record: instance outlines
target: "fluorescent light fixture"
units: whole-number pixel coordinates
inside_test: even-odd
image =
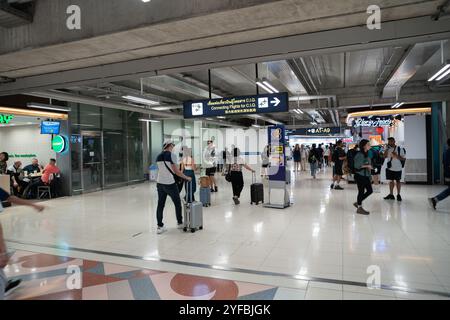
[[[61,106],[56,106],[43,104],[35,103],[29,103],[28,102],[27,107],[37,109],[49,110],[56,111],[69,112],[70,110],[70,108],[65,108]]]
[[[268,88],[275,93],[279,93],[279,91],[267,81],[263,81],[263,84]]]
[[[205,120],[209,121],[213,121],[213,119],[211,118],[205,118]]]
[[[274,92],[264,85],[262,82],[258,81],[256,83],[259,87],[268,92],[271,94],[275,93]]]
[[[139,119],[139,121],[144,122],[157,123],[161,122],[159,120],[147,119]]]
[[[449,73],[450,75],[450,68],[446,71],[440,76],[435,80],[438,81],[439,81],[446,77]],[[450,64],[449,65],[450,67]]]
[[[257,124],[253,124],[252,127],[257,128],[261,128],[261,126]]]
[[[435,80],[438,81],[442,79],[444,77],[450,73],[450,66],[450,62],[443,67],[429,79],[428,78],[428,82],[431,82]],[[445,72],[448,71],[449,71],[449,72]]]
[[[304,114],[304,112],[302,110],[298,109],[294,109],[293,111],[298,114],[301,115],[299,114]]]
[[[226,117],[224,116],[217,116],[218,119],[226,119]]]
[[[151,0],[142,0],[142,2],[146,3],[151,2]]]
[[[404,102],[399,103],[398,101],[396,104],[395,104],[390,108],[395,109],[396,109],[402,106],[403,104],[404,106]]]
[[[127,95],[121,97],[124,98],[124,99],[139,103],[149,105],[159,105],[159,102],[143,98]]]
[[[317,123],[315,122],[311,122],[311,125],[317,125]]]

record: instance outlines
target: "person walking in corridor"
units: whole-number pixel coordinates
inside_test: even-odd
[[[13,291],[23,282],[19,279],[10,279],[8,280],[3,270],[7,265],[10,258],[10,254],[7,249],[4,238],[3,233],[2,225],[0,223],[0,301],[4,299],[5,296],[10,294]],[[2,203],[7,201],[13,204],[29,206],[40,212],[44,210],[44,206],[25,200],[19,198],[15,196],[11,196],[8,192],[1,188],[0,189],[0,214],[3,210]]]
[[[175,145],[172,141],[166,141],[163,146],[163,151],[158,155],[156,160],[158,168],[157,189],[158,195],[157,218],[157,234],[161,234],[167,231],[167,229],[164,225],[163,220],[163,214],[167,198],[168,195],[172,200],[175,206],[177,222],[178,222],[178,229],[183,229],[182,205],[178,185],[176,180],[180,179],[180,178],[188,181],[192,181],[192,178],[182,173],[176,164],[175,157],[172,152]]]
[[[231,181],[233,193],[233,200],[236,205],[240,205],[240,199],[242,191],[244,186],[244,182],[242,168],[245,168],[255,174],[255,171],[247,164],[246,164],[240,155],[241,154],[239,149],[235,148],[233,152],[233,158],[231,164],[229,164],[229,168],[231,176]]]
[[[317,170],[320,157],[318,150],[316,147],[316,144],[314,144],[313,143],[312,148],[309,153],[308,161],[310,165],[311,175],[314,178],[312,179],[316,179]]]
[[[293,152],[293,158],[295,166],[294,171],[296,172],[300,172],[301,162],[301,152],[300,145],[298,144],[296,144],[294,149]]]
[[[388,148],[386,152],[386,159],[388,159],[387,167],[386,172],[386,179],[390,181],[390,194],[383,199],[388,200],[395,200],[394,193],[394,189],[396,185],[397,189],[397,201],[402,202],[401,191],[401,184],[402,174],[406,159],[406,152],[404,148],[397,146],[395,138],[391,137],[388,140]]]
[[[364,139],[360,141],[359,147],[360,151],[356,155],[354,159],[355,179],[356,184],[357,182],[358,191],[357,202],[353,204],[357,209],[357,214],[368,215],[371,214],[363,208],[362,205],[363,201],[369,197],[373,193],[371,176],[371,172],[373,168],[371,164],[371,160],[368,154],[370,148],[370,144],[368,140]]]
[[[448,139],[447,142],[447,149],[444,153],[443,159],[444,177],[445,184],[447,185],[447,188],[435,197],[429,198],[429,202],[433,209],[436,210],[436,207],[438,203],[444,200],[450,196],[450,139]]]

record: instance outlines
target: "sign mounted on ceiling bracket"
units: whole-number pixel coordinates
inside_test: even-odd
[[[198,118],[239,115],[252,114],[267,113],[288,112],[289,108],[289,100],[288,93],[280,93],[276,94],[271,94],[251,96],[245,96],[216,99],[193,101],[188,101],[184,103],[184,119]]]

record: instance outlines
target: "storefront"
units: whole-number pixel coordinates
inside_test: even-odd
[[[58,166],[61,170],[61,179],[62,183],[59,192],[62,195],[70,195],[70,180],[66,179],[70,176],[70,169],[68,156],[69,152],[67,131],[68,125],[68,113],[61,109],[57,110],[50,107],[34,108],[24,108],[6,107],[0,106],[0,134],[1,148],[0,152],[6,152],[9,154],[8,167],[17,162],[21,163],[23,168],[31,164],[33,159],[38,159],[40,165],[45,167],[49,162],[50,159],[55,158]],[[27,176],[32,172],[26,172]]]
[[[372,145],[378,145],[384,148],[389,137],[395,137],[398,146],[405,148],[407,155],[407,159],[403,176],[403,181],[409,183],[428,183],[431,175],[430,168],[430,164],[431,158],[429,154],[431,143],[431,133],[428,129],[430,125],[431,107],[419,107],[417,108],[391,109],[385,110],[375,110],[351,113],[348,117],[347,123],[352,129],[352,135],[355,142],[363,139],[367,139],[371,141]],[[382,169],[382,180],[385,180],[384,174],[386,170]]]

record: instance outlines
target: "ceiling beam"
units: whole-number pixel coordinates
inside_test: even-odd
[[[384,22],[381,30],[369,30],[364,26],[339,29],[251,42],[147,58],[80,69],[20,78],[14,82],[0,85],[0,95],[8,95],[30,91],[60,88],[82,84],[114,81],[144,77],[160,74],[170,74],[226,66],[294,58],[304,56],[401,45],[405,45],[435,40],[441,40],[450,38],[450,20],[444,19],[432,22],[428,16],[408,19]]]

